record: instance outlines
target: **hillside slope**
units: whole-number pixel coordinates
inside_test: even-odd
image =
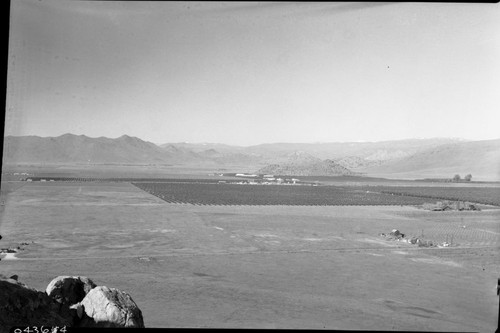
[[[302,151],[321,159],[340,159],[347,156],[355,156],[372,160],[379,159],[388,160],[406,157],[415,153],[429,148],[452,143],[462,142],[464,140],[449,138],[433,138],[429,139],[412,139],[374,142],[347,142],[313,143],[271,143],[245,147],[245,152],[251,152],[265,155],[288,154],[297,151]]]
[[[407,176],[411,178],[450,178],[457,174],[464,176],[469,173],[473,175],[473,180],[500,180],[500,139],[495,140],[488,140],[448,144],[423,150],[405,158],[390,162],[377,166],[370,166],[356,170],[372,175],[376,175]]]

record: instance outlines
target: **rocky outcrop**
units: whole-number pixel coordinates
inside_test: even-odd
[[[285,176],[331,176],[352,175],[356,175],[356,173],[331,160],[325,160],[323,161],[319,160],[294,161],[281,164],[272,164],[260,169],[255,173],[260,174],[269,174]]]
[[[69,326],[73,325],[73,319],[69,316],[64,316],[59,312],[60,308],[59,304],[45,293],[29,287],[24,284],[0,274],[0,333],[8,333],[11,326],[24,326],[28,325],[39,326]]]
[[[79,327],[126,327],[143,328],[144,324],[141,310],[137,306],[129,294],[114,288],[110,288],[103,286],[97,286],[93,281],[86,277],[72,276],[60,276],[51,281],[47,287],[46,292],[39,291],[16,280],[17,276],[7,277],[0,274],[0,333],[7,333],[12,326],[56,326]]]

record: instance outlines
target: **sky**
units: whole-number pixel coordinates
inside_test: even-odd
[[[377,141],[417,138],[450,137],[477,140],[500,138],[500,4],[459,3],[239,2],[209,2],[18,0],[11,2],[11,12],[5,130],[5,135],[57,136],[68,133],[115,138],[125,134],[159,144],[170,142],[210,142],[245,146],[273,142],[344,142]]]

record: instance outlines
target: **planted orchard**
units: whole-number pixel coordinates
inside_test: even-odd
[[[329,205],[420,205],[427,201],[423,198],[402,196],[394,196],[389,194],[367,191],[352,187],[325,186],[259,185],[180,183],[163,183],[135,182],[134,185],[143,190],[158,197],[167,202],[174,203],[185,203],[206,205]]]
[[[423,187],[417,186],[413,187],[409,186],[377,186],[373,187],[369,187],[371,191],[397,196],[409,197],[430,198],[440,200],[445,200],[469,202],[500,206],[500,188],[496,187]]]

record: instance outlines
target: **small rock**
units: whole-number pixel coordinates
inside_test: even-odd
[[[82,305],[79,303],[78,303],[70,306],[70,309],[76,311],[76,314],[79,319],[81,319],[83,315],[83,305]]]
[[[396,236],[396,237],[401,235],[400,231],[397,229],[393,229],[390,234],[392,236]]]

